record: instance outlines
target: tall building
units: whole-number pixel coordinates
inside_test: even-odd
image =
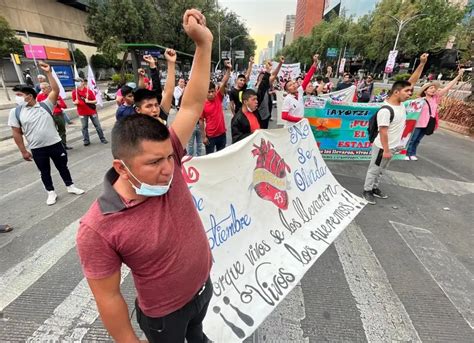
[[[286,16],[285,25],[285,34],[283,47],[289,45],[293,42],[295,25],[296,15],[288,15]]]
[[[267,45],[268,53],[268,58],[271,59],[272,59],[274,55],[273,42],[274,41],[268,41]]]
[[[278,33],[276,34],[275,35],[274,42],[273,47],[274,45],[274,56],[280,52],[283,48],[284,38],[284,34],[282,33]]]
[[[335,15],[353,16],[356,18],[360,17],[374,10],[376,5],[381,0],[361,0],[357,1],[349,0],[325,0],[324,7],[323,15],[325,20],[329,19],[330,16]]]
[[[323,17],[324,0],[298,0],[297,4],[296,17],[295,30],[294,37],[295,39],[301,36],[305,36],[309,35],[313,27],[320,23]]]

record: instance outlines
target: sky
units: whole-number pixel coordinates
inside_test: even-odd
[[[268,41],[273,41],[275,34],[284,31],[285,19],[287,14],[296,14],[297,0],[218,0],[219,6],[231,10],[241,17],[242,21],[246,24],[249,29],[251,37],[256,41],[257,45],[256,58],[261,50],[267,47]]]

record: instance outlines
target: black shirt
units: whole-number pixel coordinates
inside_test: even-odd
[[[235,105],[235,112],[233,113],[236,113],[241,109],[242,105],[242,100],[241,102],[242,97],[242,93],[247,89],[247,84],[245,84],[242,89],[239,90],[234,87],[232,89],[229,93],[229,97],[230,101],[233,101]]]

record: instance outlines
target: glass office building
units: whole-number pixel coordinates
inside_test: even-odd
[[[358,1],[350,0],[325,0],[324,12],[323,13],[325,19],[327,19],[333,15],[339,15],[352,16],[356,18],[360,17],[374,10],[376,5],[380,0],[356,0]]]

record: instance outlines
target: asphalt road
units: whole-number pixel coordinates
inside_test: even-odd
[[[299,284],[246,342],[474,342],[474,249],[473,212],[474,194],[473,139],[441,130],[434,135],[423,140],[419,150],[420,161],[398,161],[393,163],[381,187],[390,197],[366,208],[327,251],[321,256]],[[74,239],[79,219],[102,190],[102,179],[112,160],[109,145],[102,145],[93,131],[89,148],[82,145],[80,123],[76,120],[74,125],[68,127],[68,142],[74,149],[69,152],[69,165],[75,184],[87,191],[83,196],[68,195],[53,167],[53,176],[59,197],[55,206],[45,206],[46,194],[39,179],[38,172],[33,163],[23,161],[12,140],[0,141],[0,222],[14,225],[15,231],[0,235],[0,342],[44,341],[111,341],[101,323],[80,268],[74,247]],[[368,162],[328,162],[329,168],[340,182],[353,193],[360,194]],[[108,138],[113,124],[115,106],[100,111],[100,120]],[[129,274],[121,287],[129,306],[134,300],[133,283]]]

